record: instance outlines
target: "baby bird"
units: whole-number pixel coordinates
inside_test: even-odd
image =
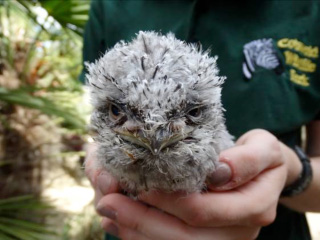
[[[217,76],[219,71],[216,65],[217,57],[210,57],[208,51],[203,52],[196,44],[188,44],[175,38],[174,34],[163,35],[155,32],[144,32],[140,31],[131,42],[119,42],[95,63],[86,64],[89,73],[86,76],[90,91],[92,104],[94,109],[91,118],[91,126],[97,134],[95,140],[98,146],[96,166],[105,169],[117,179],[123,189],[132,194],[151,189],[158,189],[166,192],[183,191],[189,193],[199,191],[205,187],[206,177],[213,172],[218,161],[218,156],[221,151],[233,145],[233,138],[226,129],[221,100],[221,85],[226,77]]]

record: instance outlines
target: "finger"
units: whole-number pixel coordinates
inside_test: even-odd
[[[195,234],[191,234],[188,239],[180,238],[186,240],[190,239],[205,240],[219,239],[220,240],[235,240],[244,239],[248,240],[255,239],[258,235],[260,228],[239,227],[238,226],[234,227],[224,228],[219,229],[219,228],[213,229],[215,228],[206,229],[204,228],[195,230]],[[116,237],[119,237],[124,240],[130,239],[131,240],[155,240],[162,239],[161,235],[154,238],[148,238],[141,233],[138,232],[131,229],[118,224],[111,220],[107,218],[103,218],[101,225],[104,230],[108,233]],[[201,233],[198,233],[200,229]],[[193,237],[196,236],[196,238]]]
[[[206,179],[206,186],[210,189],[214,189],[218,187],[222,186],[231,181],[233,174],[231,169],[228,164],[221,161],[215,165],[215,167],[214,171],[209,174]]]
[[[195,228],[187,225],[178,219],[164,213],[154,208],[152,208],[133,200],[119,194],[112,194],[103,198],[99,204],[99,213],[109,218],[104,220],[103,223],[104,229],[110,232],[110,228],[108,226],[112,223],[117,226],[118,230],[117,231],[118,236],[124,239],[133,239],[129,237],[138,237],[135,239],[170,240],[182,239],[185,240],[193,239],[202,240],[210,240],[214,239],[225,240],[254,239],[257,235],[259,228],[257,227],[244,227],[234,226],[226,228]],[[114,225],[111,229],[114,231]]]
[[[103,217],[101,221],[101,226],[105,231],[113,236],[118,237],[119,237],[119,229],[118,224],[117,224],[113,221],[112,220],[107,218],[108,217]]]
[[[108,173],[106,169],[105,169],[97,163],[97,158],[96,154],[97,150],[97,145],[94,143],[90,143],[87,147],[85,163],[84,162],[85,168],[85,172],[90,181],[94,188],[98,188],[102,194],[102,195],[106,195],[107,193],[114,192],[118,190],[118,183],[115,178]]]
[[[142,234],[138,232],[131,229],[127,228],[123,226],[120,226],[115,222],[107,218],[103,218],[101,224],[102,228],[108,233],[116,237],[120,237],[122,239],[127,240],[125,239],[136,240],[151,240],[151,239],[146,237]]]
[[[84,162],[85,172],[86,175],[90,181],[93,186],[97,185],[95,183],[96,177],[100,174],[101,168],[98,168],[96,162],[97,157],[96,156],[97,146],[95,143],[91,143],[87,145],[86,146],[86,157]]]
[[[97,164],[97,156],[96,158],[97,145],[94,143],[90,143],[92,144],[87,145],[86,154],[86,159],[84,164],[85,166],[85,172],[93,187],[95,191],[95,206],[101,198],[105,195],[111,193],[117,192],[119,191],[119,187],[118,183],[114,177],[110,175],[107,171]]]
[[[280,193],[285,181],[285,167],[281,167],[265,171],[252,181],[232,191],[222,192],[193,193],[188,195],[175,193],[171,194],[155,192],[141,194],[138,198],[145,202],[179,218],[188,224],[193,226],[212,227],[229,226],[233,225],[250,226],[262,226],[270,224],[274,219],[276,212],[276,207]]]
[[[112,193],[116,193],[120,191],[120,187],[117,180],[107,172],[105,171],[100,171],[98,176],[97,176],[95,181],[96,183],[95,187],[94,185],[95,193],[95,199],[94,201],[96,207],[98,203],[102,197],[108,194]]]
[[[136,232],[143,233],[147,238],[165,240],[188,239],[187,228],[181,221],[154,208],[145,205],[137,201],[132,200],[127,197],[120,194],[111,194],[102,198],[98,205],[97,211],[103,216],[107,217],[115,221],[120,225],[130,229]]]
[[[217,186],[216,179],[220,179],[224,174],[228,177],[229,176],[222,171],[226,168],[221,168],[217,167],[217,170],[210,175],[207,180],[209,188],[217,191],[233,189],[251,180],[267,169],[278,167],[279,165],[284,164],[280,144],[276,138],[268,132],[260,130],[250,132],[239,139],[236,146],[221,152],[219,161],[230,167],[232,173],[229,182],[221,186]]]
[[[114,193],[119,191],[120,190],[119,185],[117,180],[106,171],[101,171],[99,175],[98,174],[96,182],[97,187],[103,195],[106,195],[110,193]]]

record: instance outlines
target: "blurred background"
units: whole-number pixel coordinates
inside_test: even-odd
[[[82,68],[82,36],[90,5],[90,1],[22,0],[0,0],[0,164],[0,240],[19,239],[31,240],[62,239],[102,239],[103,234],[100,228],[100,220],[94,211],[92,202],[93,192],[88,181],[85,177],[82,167],[85,153],[85,143],[91,140],[87,131],[87,124],[90,110],[85,91],[78,78]]]
[[[103,238],[103,233],[100,227],[100,220],[93,208],[93,192],[83,170],[83,164],[85,153],[85,144],[92,141],[88,133],[87,127],[90,111],[86,92],[78,77],[82,69],[82,37],[90,6],[90,0],[0,0],[0,240],[98,240]],[[315,240],[320,240],[319,215],[312,213],[309,217],[313,235]]]

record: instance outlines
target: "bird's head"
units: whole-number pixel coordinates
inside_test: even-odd
[[[156,165],[159,171],[168,172],[168,166],[170,160],[177,162],[183,158],[182,165],[186,162],[193,165],[201,158],[207,159],[216,153],[215,140],[223,128],[223,111],[220,99],[222,82],[225,78],[217,76],[216,58],[209,57],[209,53],[201,50],[198,46],[179,41],[171,33],[165,36],[152,32],[140,32],[131,43],[120,42],[95,63],[87,64],[89,73],[87,78],[91,92],[91,97],[94,108],[92,116],[92,125],[98,134],[97,140],[102,148],[104,160],[115,166],[124,166],[128,169],[132,165],[150,169]]]
[[[173,100],[175,93],[171,90],[170,86],[165,87],[165,86],[154,86],[154,92],[150,89],[145,91],[145,97],[148,104],[142,107],[137,102],[126,104],[119,100],[111,100],[107,101],[105,110],[108,114],[110,122],[110,128],[124,141],[130,144],[144,148],[154,155],[158,155],[168,147],[173,146],[181,141],[185,143],[196,143],[197,139],[193,138],[193,132],[208,120],[206,111],[210,110],[210,106],[193,103],[186,103],[183,91],[178,92],[175,100]],[[162,90],[168,94],[164,98]],[[140,94],[138,102],[141,103],[141,96]],[[130,96],[137,93],[131,93]],[[182,100],[180,103],[178,99]]]

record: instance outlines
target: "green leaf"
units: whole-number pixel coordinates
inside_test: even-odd
[[[14,240],[41,240],[48,239],[49,236],[55,236],[58,234],[56,232],[49,229],[46,225],[35,222],[31,220],[24,220],[25,216],[31,215],[35,220],[37,217],[42,218],[44,212],[36,212],[43,209],[43,207],[50,207],[49,204],[43,202],[31,196],[27,195],[28,196],[12,197],[14,198],[2,199],[0,201],[0,240],[8,240],[6,239]]]
[[[26,196],[11,197],[13,198],[4,199],[0,199],[0,208],[1,210],[1,205],[6,205],[18,202],[24,202],[28,200],[32,200],[34,197],[30,195],[24,195]]]
[[[24,231],[20,229],[16,228],[12,228],[12,227],[5,225],[1,225],[0,223],[0,232],[7,234],[7,235],[15,237],[22,240],[37,240],[37,239],[32,237]]]
[[[33,10],[34,4],[32,4],[32,1],[21,0],[17,0],[9,3],[12,3],[11,6],[17,9],[18,9],[26,14],[29,18],[31,20],[35,23],[44,31],[48,33],[47,29],[43,26],[45,25],[39,23],[37,19],[37,15]]]
[[[84,29],[85,24],[88,19],[88,14],[90,7],[90,1],[86,0],[75,0],[61,1],[55,0],[57,1],[47,0],[39,0],[42,7],[47,10],[48,14],[56,20],[60,25],[73,31],[78,34],[82,34]]]
[[[53,208],[50,205],[44,202],[40,201],[36,199],[32,196],[27,195],[27,196],[18,197],[14,197],[6,199],[1,199],[0,202],[0,214],[3,216],[8,215],[12,215],[16,214],[16,211],[25,210],[29,211],[32,210],[41,210]]]
[[[18,227],[22,229],[28,229],[37,232],[44,233],[48,233],[52,234],[56,233],[52,231],[47,229],[46,227],[40,224],[18,219],[13,219],[2,217],[0,217],[0,224],[4,224],[13,225]]]
[[[23,89],[8,90],[8,89],[0,87],[0,101],[3,101],[7,103],[20,105],[23,106],[35,109],[37,109],[46,114],[61,117],[64,121],[65,125],[71,128],[75,128],[85,130],[85,121],[80,117],[79,117],[77,113],[69,109],[65,109],[61,106],[57,106],[54,102],[42,97],[33,96],[31,95]]]
[[[0,231],[0,239],[3,240],[16,240],[11,237],[8,237],[8,236],[4,234]]]

